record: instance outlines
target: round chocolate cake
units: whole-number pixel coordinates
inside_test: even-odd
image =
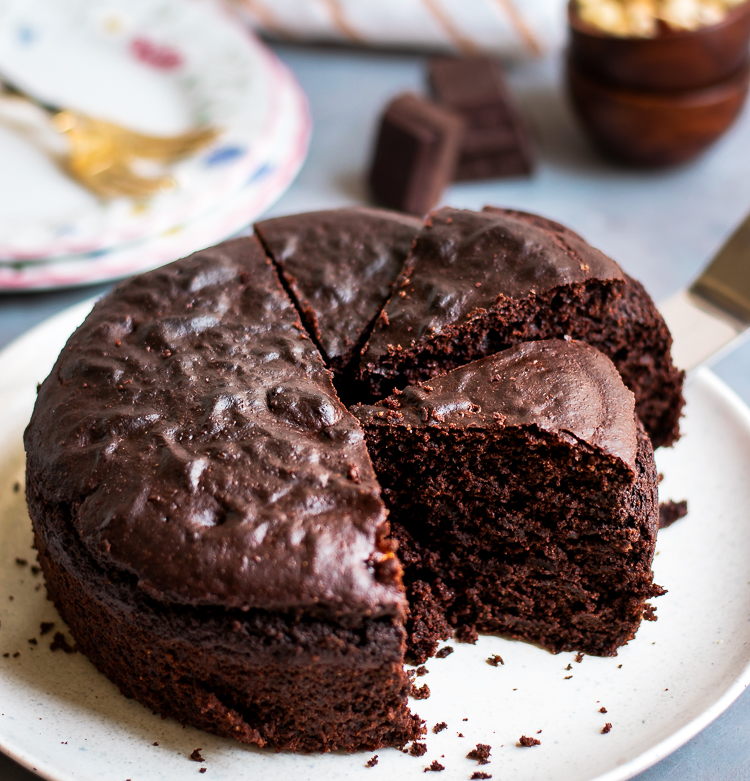
[[[356,750],[403,744],[425,732],[423,723],[408,710],[404,655],[425,658],[450,631],[469,641],[484,630],[532,640],[555,651],[570,648],[607,655],[631,638],[660,588],[652,583],[651,567],[658,517],[652,448],[642,426],[661,444],[677,438],[682,379],[669,360],[670,334],[643,289],[578,237],[545,220],[516,212],[440,210],[422,226],[403,216],[377,210],[347,209],[262,222],[255,236],[231,241],[118,285],[72,335],[40,392],[26,435],[28,504],[48,591],[84,653],[125,693],[165,716],[247,743],[295,751]],[[395,390],[394,395],[351,413],[339,398],[370,402]],[[440,465],[419,483],[424,463]]]

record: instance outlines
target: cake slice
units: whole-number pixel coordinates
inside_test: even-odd
[[[438,641],[457,628],[461,639],[474,639],[478,630],[533,641],[553,651],[573,650],[607,656],[633,637],[643,617],[652,618],[652,609],[645,601],[664,592],[654,584],[651,568],[659,520],[656,475],[652,446],[635,413],[634,400],[609,358],[583,342],[552,340],[521,344],[396,393],[375,405],[352,408],[363,427],[399,547],[411,609],[411,651],[419,662],[434,652]]]
[[[481,213],[444,207],[431,215],[417,238],[393,295],[377,321],[360,362],[360,375],[373,399],[381,398],[397,387],[404,387],[524,341],[568,337],[588,342],[609,356],[636,397],[636,409],[655,447],[672,443],[679,435],[679,419],[684,401],[681,392],[683,373],[675,368],[670,358],[671,335],[643,286],[626,276],[619,266],[567,228],[544,218],[520,212],[488,207]]]
[[[40,391],[26,435],[28,504],[49,595],[68,624],[80,650],[125,693],[164,716],[243,742],[293,751],[356,750],[403,744],[423,732],[420,720],[407,710],[408,680],[403,668],[406,601],[378,486],[358,423],[338,400],[325,367],[255,236],[231,241],[120,284],[100,302],[70,339]]]
[[[375,319],[392,293],[394,284],[423,221],[399,213],[386,210],[355,207],[293,215],[261,221],[255,225],[255,230],[281,275],[282,281],[291,294],[306,327],[336,376],[340,377],[353,360],[357,359]]]

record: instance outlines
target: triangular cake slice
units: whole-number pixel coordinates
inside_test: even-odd
[[[617,648],[633,637],[643,617],[653,617],[646,600],[664,591],[653,583],[651,568],[658,525],[657,477],[652,447],[634,411],[634,398],[607,357],[585,343],[553,340],[522,344],[407,388],[376,405],[351,408],[362,423],[397,540],[411,602],[411,650],[420,662],[434,651],[438,641],[455,629],[461,639],[473,639],[480,630],[533,641],[554,651],[576,650],[599,655],[614,655]]]
[[[412,243],[423,221],[393,211],[354,207],[307,213],[264,220],[255,225],[256,232],[279,271],[285,286],[291,293],[306,326],[335,375],[340,375],[358,355],[375,319],[392,293],[394,283],[411,248]]]
[[[678,423],[683,403],[681,392],[683,374],[673,366],[670,355],[671,337],[665,324],[643,287],[624,274],[617,264],[567,228],[536,215],[487,207],[482,213],[444,207],[431,215],[418,236],[395,291],[375,325],[361,361],[360,376],[374,398],[382,398],[395,387],[403,387],[528,340],[569,337],[586,341],[606,353],[618,368],[627,386],[635,393],[638,412],[655,446],[672,443],[679,435]]]

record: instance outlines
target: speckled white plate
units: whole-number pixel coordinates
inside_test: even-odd
[[[750,524],[746,521],[750,497],[750,411],[709,371],[698,372],[689,388],[683,438],[674,449],[658,453],[658,467],[664,474],[662,498],[689,499],[690,515],[660,534],[655,563],[656,580],[670,591],[657,601],[659,621],[643,625],[635,639],[613,659],[586,657],[576,664],[574,654],[553,655],[524,643],[483,636],[475,646],[455,644],[453,655],[428,662],[429,674],[419,680],[430,685],[431,698],[412,704],[430,727],[443,720],[449,727],[439,734],[427,733],[427,755],[417,759],[392,749],[380,751],[376,768],[364,767],[371,754],[297,756],[250,748],[163,720],[134,701],[125,699],[83,656],[49,651],[51,634],[40,636],[40,622],[55,622],[55,630],[65,629],[51,604],[45,600],[41,577],[30,570],[34,557],[22,489],[24,473],[22,432],[33,406],[35,384],[47,374],[66,337],[84,317],[91,303],[76,307],[39,326],[0,355],[0,749],[25,766],[54,781],[168,781],[199,776],[199,768],[207,768],[206,778],[218,781],[290,779],[297,781],[333,781],[337,779],[426,779],[422,770],[435,759],[446,767],[439,780],[468,779],[476,769],[513,781],[621,781],[638,773],[680,746],[723,711],[748,684],[750,652]],[[465,755],[478,741],[492,745],[491,764],[480,768]],[[522,734],[539,738],[541,746],[520,749],[516,744]],[[199,746],[206,761],[200,766],[187,757]],[[495,669],[484,660],[499,653],[506,664]],[[613,725],[610,734],[600,734],[606,721]],[[28,559],[30,565],[17,565],[16,558]]]

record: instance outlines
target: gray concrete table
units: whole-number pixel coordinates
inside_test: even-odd
[[[509,75],[519,101],[534,130],[540,153],[540,170],[532,180],[456,185],[444,194],[444,203],[474,209],[488,203],[536,211],[571,226],[619,262],[629,274],[641,279],[658,302],[687,284],[750,209],[750,114],[747,110],[733,131],[702,159],[682,169],[656,173],[624,171],[601,161],[589,148],[565,105],[559,56],[551,56],[542,63],[514,67]],[[272,215],[366,202],[365,174],[379,112],[390,97],[403,90],[424,90],[425,60],[419,56],[278,46],[277,51],[292,68],[309,97],[314,121],[314,133],[309,158],[294,185],[267,214]],[[737,781],[750,778],[750,694],[746,693],[708,728],[675,753],[638,777],[639,781]],[[0,348],[50,315],[109,288],[105,286],[42,294],[0,296]],[[750,403],[750,343],[723,360],[715,370],[746,402]],[[34,776],[0,755],[1,781],[30,781]]]

